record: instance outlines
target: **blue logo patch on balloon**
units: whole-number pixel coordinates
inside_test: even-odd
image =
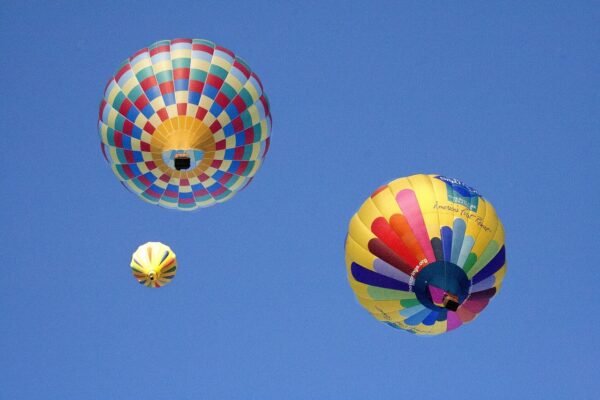
[[[443,176],[436,176],[436,178],[444,182],[447,185],[448,201],[465,206],[470,210],[476,212],[478,207],[478,200],[481,196],[477,190],[465,184],[460,180]]]

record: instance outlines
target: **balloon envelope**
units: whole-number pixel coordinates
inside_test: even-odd
[[[133,253],[130,266],[133,274],[139,283],[149,287],[156,288],[164,286],[172,281],[177,271],[177,262],[175,253],[167,246],[159,242],[148,242],[141,246]]]
[[[375,318],[393,327],[424,335],[436,335],[455,329],[473,320],[487,305],[500,288],[506,271],[503,227],[492,205],[474,189],[457,180],[437,175],[415,175],[393,181],[376,190],[364,203],[351,220],[345,246],[348,278],[358,300]]]
[[[268,150],[271,125],[269,104],[259,79],[246,63],[229,50],[203,39],[177,39],[157,42],[137,52],[124,62],[107,84],[99,113],[99,129],[102,151],[114,173],[124,186],[147,202],[174,209],[189,210],[210,206],[228,200],[249,183],[258,170]]]

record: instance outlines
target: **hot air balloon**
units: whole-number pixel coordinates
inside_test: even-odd
[[[103,155],[122,184],[147,202],[179,210],[191,210],[226,201],[247,185],[256,174],[269,148],[271,121],[268,101],[259,78],[245,62],[228,49],[203,39],[176,39],[157,42],[137,52],[122,63],[117,72],[107,83],[99,112],[99,130]]]
[[[130,266],[132,270],[133,276],[137,279],[139,283],[147,287],[156,288],[164,286],[172,281],[175,276],[177,269],[177,262],[175,253],[170,248],[170,247],[159,242],[149,242],[142,245],[133,253]]]
[[[393,327],[421,335],[435,335],[445,333],[473,320],[487,305],[490,300],[500,289],[506,270],[503,226],[492,205],[475,190],[458,180],[438,175],[415,175],[395,180],[379,188],[364,202],[359,210],[351,219],[345,245],[346,263],[349,282],[359,302],[377,319]]]

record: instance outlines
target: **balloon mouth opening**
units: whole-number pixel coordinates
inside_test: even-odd
[[[192,149],[174,149],[163,151],[162,156],[164,163],[172,169],[179,171],[185,171],[193,169],[197,167],[204,157],[204,153],[202,150]]]
[[[447,294],[444,296],[443,305],[444,307],[452,311],[457,311],[458,308],[460,304],[457,296],[451,294]]]
[[[191,159],[187,154],[183,153],[181,154],[176,154],[174,159],[174,163],[175,169],[179,171],[182,170],[186,170],[190,168],[191,163]]]
[[[434,305],[443,308],[456,312],[461,303],[457,295],[454,294],[432,285],[428,285],[429,294]]]
[[[450,262],[442,261],[438,261],[428,265],[420,271],[415,282],[414,289],[418,299],[423,305],[433,310],[457,311],[461,304],[465,301],[468,296],[471,283],[463,269],[457,265]]]
[[[145,154],[151,153],[151,155],[145,156],[143,161],[149,161],[150,157],[164,174],[170,177],[184,178],[199,175],[213,162],[216,148],[214,134],[199,118],[188,116],[179,116],[165,120],[155,129],[151,139],[150,148],[145,150]]]

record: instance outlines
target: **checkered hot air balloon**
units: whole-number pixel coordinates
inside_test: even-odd
[[[447,332],[473,320],[487,305],[490,300],[500,289],[506,270],[503,226],[492,205],[476,191],[458,180],[436,175],[416,175],[392,181],[378,189],[367,199],[351,220],[345,246],[348,278],[358,300],[375,318],[393,327],[422,335],[434,335]]]
[[[260,167],[269,147],[271,120],[268,101],[259,78],[246,63],[229,50],[203,39],[177,39],[157,42],[137,52],[125,61],[107,84],[99,113],[99,129],[102,151],[114,173],[124,186],[147,202],[174,209],[189,210],[210,206],[228,200],[249,183]]]

